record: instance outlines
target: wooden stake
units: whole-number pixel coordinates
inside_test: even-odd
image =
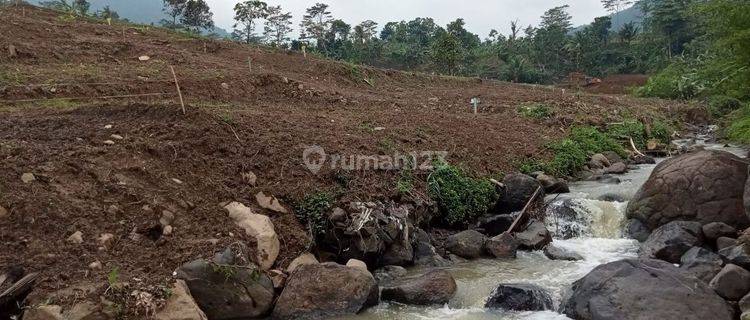
[[[176,74],[173,66],[170,65],[170,68],[174,78],[174,80],[179,98],[183,114],[186,114],[186,111],[183,98]]]
[[[252,73],[252,58],[250,57],[248,57],[248,63],[249,69]]]
[[[511,233],[512,233],[515,228],[517,224],[525,214],[530,207],[533,202],[542,190],[542,187],[538,187],[532,196],[528,201],[519,215],[514,221],[513,223],[506,232]]]
[[[307,57],[306,50],[306,46],[304,45],[303,44],[302,49],[303,57],[305,58]]]

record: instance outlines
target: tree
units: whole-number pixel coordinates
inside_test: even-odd
[[[637,35],[638,31],[638,27],[633,22],[629,22],[623,25],[623,26],[618,33],[618,35],[621,41],[625,42],[626,44],[630,44]]]
[[[234,9],[235,13],[234,20],[237,22],[233,25],[234,29],[233,36],[238,39],[243,39],[245,43],[250,44],[254,38],[255,22],[256,19],[266,18],[268,15],[268,7],[265,2],[256,0],[249,0],[235,4]]]
[[[276,6],[274,7],[268,7],[268,14],[264,30],[264,34],[266,41],[275,46],[281,46],[289,40],[288,34],[292,31],[291,24],[292,26],[292,14],[289,12],[283,14],[281,6]]]
[[[196,32],[200,31],[202,29],[213,29],[214,24],[212,18],[213,14],[205,0],[187,0],[183,14],[180,20],[181,23],[190,30]]]
[[[184,13],[188,0],[163,0],[164,6],[163,10],[170,18],[171,16],[171,21],[166,20],[162,20],[161,24],[171,29],[175,29],[179,27],[178,22],[178,18],[182,16]]]
[[[533,41],[535,62],[539,65],[542,70],[550,73],[556,76],[563,76],[568,70],[569,62],[567,54],[568,34],[570,30],[572,17],[566,11],[569,6],[565,5],[547,10],[542,17],[542,21],[539,29],[533,30]]]
[[[87,15],[88,12],[90,8],[90,3],[86,0],[73,0],[73,9],[78,15],[83,16]]]
[[[463,59],[460,40],[454,35],[448,32],[441,30],[438,34],[436,39],[432,45],[431,52],[432,60],[438,70],[451,75],[455,75],[458,70],[459,64]]]
[[[315,5],[307,9],[300,26],[302,30],[300,37],[303,40],[315,39],[318,46],[322,48],[325,52],[325,38],[326,32],[332,20],[331,12],[327,10],[329,5],[321,3],[316,3]]]
[[[76,15],[85,16],[88,12],[90,7],[90,3],[86,0],[72,0],[70,3],[66,0],[52,0],[48,1],[44,1],[40,3],[41,6],[49,8],[56,10],[63,11],[67,12],[72,15]]]
[[[354,27],[354,36],[355,40],[359,43],[364,43],[368,42],[376,36],[377,23],[371,20],[367,20]]]

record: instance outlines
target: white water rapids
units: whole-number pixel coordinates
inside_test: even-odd
[[[459,288],[454,298],[447,305],[427,307],[385,302],[356,316],[346,318],[355,320],[418,319],[472,320],[477,319],[569,319],[555,311],[537,312],[517,312],[484,309],[484,304],[493,289],[502,283],[532,283],[548,289],[552,296],[557,309],[565,291],[573,283],[601,264],[637,256],[638,244],[635,240],[623,238],[621,232],[625,219],[626,201],[632,198],[651,173],[656,165],[641,165],[625,174],[616,176],[622,181],[618,184],[611,184],[587,181],[570,183],[570,194],[547,196],[546,201],[554,205],[567,200],[572,202],[576,218],[563,220],[547,217],[548,228],[554,233],[559,233],[559,227],[568,227],[578,231],[578,236],[565,240],[555,237],[554,244],[579,254],[585,258],[581,261],[560,261],[548,259],[541,251],[531,252],[519,251],[517,259],[478,259],[446,268],[454,277]],[[705,143],[706,149],[724,150],[743,156],[747,153],[743,149]],[[604,195],[615,195],[625,202],[597,200]],[[409,272],[420,272],[416,268]]]

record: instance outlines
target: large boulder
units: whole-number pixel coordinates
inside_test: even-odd
[[[708,284],[720,270],[721,271],[724,264],[722,258],[717,254],[701,247],[693,247],[682,256],[680,260],[680,268],[684,270]]]
[[[221,265],[202,260],[195,260],[180,267],[177,271],[177,278],[185,281],[191,294],[200,308],[209,319],[219,319],[255,318],[267,315],[273,306],[274,288],[270,278],[257,270],[245,266]]]
[[[372,294],[377,291],[377,285],[373,277],[369,273],[358,268],[353,268],[331,263],[301,265],[291,275],[277,302],[273,312],[273,317],[277,319],[318,319],[355,314],[361,311],[373,302]]]
[[[233,202],[225,206],[231,219],[250,236],[256,239],[256,244],[257,262],[263,270],[269,270],[273,265],[280,252],[280,242],[272,222],[268,216],[253,213],[251,209],[238,202]]]
[[[709,286],[717,292],[721,296],[730,301],[737,301],[746,295],[750,290],[750,272],[734,264],[728,264],[710,281]]]
[[[552,300],[550,294],[544,289],[536,285],[530,284],[500,284],[489,296],[485,304],[485,308],[510,310],[513,311],[535,311],[552,310],[553,306]]]
[[[380,259],[379,265],[383,266],[388,265],[399,265],[404,266],[412,264],[414,259],[414,252],[409,235],[413,228],[408,222],[404,226],[401,232],[391,243],[387,248]]]
[[[539,250],[543,248],[548,244],[552,242],[552,237],[550,233],[543,222],[534,221],[527,227],[525,231],[516,233],[515,236],[519,244],[519,248],[527,250]]]
[[[700,246],[703,242],[703,238],[701,224],[697,222],[679,221],[675,221],[666,224],[656,229],[640,247],[639,256],[645,258],[653,258],[662,260],[673,263],[679,263],[683,254],[695,246]]]
[[[681,220],[688,221],[697,221],[704,225],[713,222],[722,222],[739,229],[750,227],[750,220],[743,206],[743,195],[748,175],[746,162],[731,153],[720,151],[703,150],[678,156],[664,161],[657,166],[649,178],[629,203],[627,210],[627,218],[636,218],[644,222],[652,230],[671,221]]]
[[[733,312],[725,301],[702,281],[686,274],[671,264],[663,261],[648,259],[641,260],[629,259],[601,265],[573,284],[571,294],[562,302],[561,311],[572,319],[608,320],[625,319],[669,319],[698,320],[705,319],[726,320],[733,319]]]
[[[417,305],[424,305],[445,304],[453,297],[457,289],[457,285],[451,274],[443,270],[433,270],[415,277],[406,277],[394,280],[392,285],[383,287],[381,293],[381,299],[389,301],[394,301],[406,304]]]
[[[452,253],[457,255],[463,258],[470,259],[478,258],[482,256],[484,252],[485,244],[487,237],[479,232],[474,230],[466,230],[450,236],[446,239],[445,248]]]
[[[452,264],[451,262],[441,256],[437,251],[435,247],[428,242],[422,241],[418,241],[414,246],[414,264],[418,266],[437,267],[444,267],[448,266]]]
[[[494,211],[498,213],[511,213],[517,211],[524,209],[523,208],[532,196],[541,185],[537,180],[530,176],[519,173],[513,173],[505,176],[502,182],[505,186],[505,190],[500,195]],[[543,193],[535,199],[539,200],[544,199]]]
[[[507,232],[491,238],[487,241],[485,246],[488,253],[493,256],[497,258],[515,258],[517,254],[517,251],[519,244],[515,237],[511,233]]]

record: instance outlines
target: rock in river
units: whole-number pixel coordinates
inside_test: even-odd
[[[640,319],[725,320],[733,319],[733,312],[726,302],[704,282],[685,273],[671,264],[663,261],[648,259],[640,260],[628,259],[601,265],[573,284],[571,294],[562,302],[561,311],[570,318],[598,320]]]
[[[378,288],[374,278],[367,272],[356,268],[352,268],[332,263],[300,265],[288,280],[286,286],[279,297],[273,312],[273,317],[277,319],[320,319],[346,315],[356,314],[377,301]]]
[[[451,274],[443,270],[433,270],[416,277],[407,277],[395,280],[392,286],[384,287],[381,292],[381,299],[386,300],[415,305],[424,305],[445,304],[451,299],[457,290],[457,286],[455,281]]]
[[[672,263],[679,263],[683,254],[695,246],[700,246],[703,242],[703,238],[701,224],[697,222],[675,221],[664,225],[655,230],[641,246],[639,253],[639,257],[660,259]]]
[[[472,259],[481,257],[484,252],[485,244],[487,237],[475,230],[468,230],[449,236],[446,240],[445,248],[452,253],[467,259]]]
[[[552,242],[552,238],[550,233],[542,222],[535,221],[530,224],[525,231],[516,233],[516,238],[518,241],[521,249],[532,250],[537,250],[541,249],[548,244]]]
[[[510,310],[515,311],[536,311],[551,310],[553,307],[552,300],[548,292],[544,289],[536,285],[530,284],[502,284],[493,290],[485,304],[486,308]]]
[[[525,205],[535,192],[541,185],[537,180],[530,176],[519,173],[513,173],[505,176],[502,182],[506,187],[504,191],[500,196],[495,208],[495,213],[509,213],[522,210]],[[535,199],[544,199],[543,194]]]
[[[713,222],[723,222],[737,229],[743,229],[750,226],[750,221],[743,205],[743,195],[748,174],[748,164],[740,158],[728,152],[704,150],[685,154],[663,161],[656,167],[649,178],[630,202],[627,208],[627,218],[636,218],[644,222],[652,230],[671,221],[681,220],[688,221],[697,221],[704,225]]]

